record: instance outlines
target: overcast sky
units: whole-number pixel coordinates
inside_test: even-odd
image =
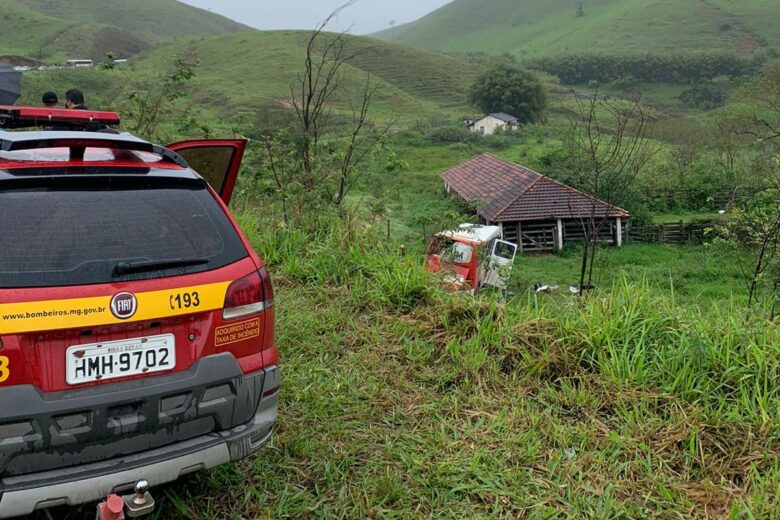
[[[186,3],[210,10],[259,29],[310,29],[346,0],[181,0]],[[356,34],[365,34],[388,28],[392,20],[399,24],[412,21],[447,3],[452,0],[358,0],[356,4],[343,12],[336,23],[332,25],[332,30],[343,30],[352,26],[352,32]]]

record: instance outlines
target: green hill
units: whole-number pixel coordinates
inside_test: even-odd
[[[691,50],[704,50],[712,52],[730,52],[747,55],[763,50],[780,48],[780,2],[768,0],[583,0],[582,16],[578,15],[578,0],[457,0],[414,22],[378,33],[376,37],[417,47],[448,52],[466,52],[509,53],[528,58],[587,53],[618,55],[656,53]]]
[[[211,108],[211,112],[264,111],[285,111],[289,109],[290,86],[302,70],[307,40],[310,33],[302,31],[258,31],[210,38],[171,42],[160,45],[132,60],[135,73],[143,75],[154,74],[166,68],[175,54],[196,57],[200,63],[196,77],[191,84],[193,97],[197,105]],[[353,37],[350,52],[360,50],[359,55],[342,68],[343,92],[359,92],[369,74],[382,85],[374,102],[375,111],[384,119],[392,119],[395,115],[407,120],[427,117],[440,110],[465,110],[466,92],[479,70],[477,66],[458,59],[428,51],[420,50],[363,37]],[[345,93],[337,102],[337,110],[347,113],[357,103],[357,98]]]
[[[155,42],[171,40],[177,37],[200,36],[209,36],[251,30],[249,27],[216,14],[173,0],[15,0],[20,4],[45,15],[64,20],[86,23],[112,25],[129,32],[149,42]]]
[[[118,0],[0,0],[0,15],[3,27],[0,31],[0,56],[22,56],[42,61],[55,62],[70,57],[101,59],[107,51],[130,57],[158,42],[185,37],[203,37],[252,30],[246,26],[212,13],[172,0],[134,0],[130,2]]]

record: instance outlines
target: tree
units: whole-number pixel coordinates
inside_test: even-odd
[[[640,172],[657,151],[650,139],[652,125],[638,101],[626,106],[595,94],[587,99],[578,98],[578,112],[571,118],[567,141],[568,151],[572,165],[575,185],[593,197],[587,217],[580,219],[584,238],[579,284],[580,294],[592,285],[596,254],[601,231],[610,220],[606,212],[599,211],[600,207],[599,199],[609,205],[618,206],[632,187]]]
[[[187,95],[186,84],[196,76],[196,70],[199,64],[195,57],[184,57],[177,55],[173,57],[173,62],[166,71],[160,73],[150,79],[140,79],[125,72],[130,88],[128,98],[129,105],[126,112],[131,122],[130,129],[133,134],[157,141],[164,137],[159,135],[159,126],[162,121],[170,120],[174,110],[174,103]]]
[[[720,248],[734,249],[749,255],[750,261],[749,265],[741,265],[746,284],[748,297],[748,307],[752,307],[756,304],[768,305],[772,319],[776,314],[776,307],[780,298],[780,209],[780,190],[772,189],[761,193],[741,207],[734,208],[725,224],[714,230],[715,237],[710,244]]]
[[[493,64],[486,72],[479,76],[470,89],[469,101],[487,113],[504,112],[515,116],[523,123],[532,123],[541,119],[547,106],[547,93],[541,82],[535,75],[508,59],[503,59]]]
[[[360,88],[348,89],[342,81],[341,69],[359,55],[371,51],[372,47],[353,44],[349,33],[328,33],[325,28],[344,10],[354,4],[357,0],[350,0],[335,10],[316,27],[307,40],[303,69],[290,87],[290,103],[295,113],[295,122],[290,132],[278,132],[263,139],[263,153],[259,169],[272,178],[274,189],[281,200],[285,222],[300,216],[299,208],[312,208],[319,204],[332,204],[340,209],[350,191],[369,170],[389,164],[384,139],[393,124],[377,125],[370,118],[371,105],[382,84],[368,74]],[[350,119],[343,113],[331,118],[336,101],[354,99]]]
[[[742,114],[745,127],[739,134],[753,137],[757,139],[759,143],[766,143],[774,148],[780,139],[780,61],[775,61],[767,64],[762,70],[757,80],[747,85],[742,95],[754,102],[747,104],[746,112]]]
[[[749,308],[758,304],[768,306],[771,319],[776,316],[777,306],[780,301],[780,148],[780,70],[780,62],[773,62],[766,65],[757,79],[743,88],[743,95],[748,102],[742,104],[744,109],[731,115],[730,127],[735,128],[737,136],[749,137],[748,144],[753,146],[752,155],[761,160],[766,168],[764,181],[774,188],[760,194],[743,205],[734,207],[726,224],[713,231],[716,237],[713,244],[747,253],[750,259],[750,265],[743,268],[747,288]]]

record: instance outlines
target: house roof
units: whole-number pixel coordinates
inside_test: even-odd
[[[519,121],[517,118],[509,114],[502,112],[498,112],[500,113],[492,113],[488,115],[507,123],[518,123]]]
[[[472,126],[476,123],[483,120],[491,117],[499,120],[508,124],[519,124],[519,120],[517,118],[506,113],[501,112],[499,113],[492,113],[487,115],[474,117],[475,118],[466,118],[465,120],[468,124]]]
[[[448,186],[467,202],[476,202],[480,205],[477,210],[479,215],[491,222],[503,222],[583,218],[588,218],[595,211],[595,217],[616,217],[627,218],[631,215],[624,210],[558,182],[530,169],[501,159],[491,154],[485,153],[442,173],[441,177]]]

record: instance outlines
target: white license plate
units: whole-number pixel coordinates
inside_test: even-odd
[[[147,374],[175,369],[175,337],[171,334],[154,336],[74,346],[69,347],[66,352],[66,380],[69,385],[74,385],[142,374]]]

